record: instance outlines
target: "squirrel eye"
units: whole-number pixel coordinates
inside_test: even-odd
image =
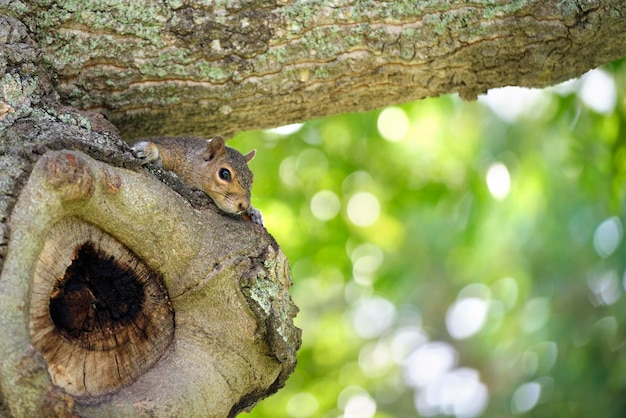
[[[220,178],[223,180],[228,181],[230,181],[232,177],[231,173],[228,169],[224,168],[221,168],[218,173]]]

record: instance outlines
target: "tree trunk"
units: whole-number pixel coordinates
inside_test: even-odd
[[[454,91],[470,99],[492,87],[507,85],[544,86],[573,77],[626,54],[626,4],[622,1],[493,1],[487,6],[477,1],[404,1],[372,2],[350,1],[208,2],[204,4],[176,1],[140,3],[112,0],[101,2],[11,2],[0,5],[0,309],[0,355],[0,415],[95,416],[233,416],[281,387],[294,366],[301,335],[292,320],[297,310],[288,296],[288,262],[263,227],[219,213],[206,197],[188,190],[166,173],[143,171],[121,138],[157,135],[229,135],[242,129],[265,128],[341,112],[360,111]]]
[[[0,416],[28,417],[33,416],[233,416],[282,387],[294,367],[301,333],[292,323],[297,310],[287,293],[290,282],[288,261],[265,228],[236,216],[223,215],[203,193],[191,191],[166,173],[155,171],[171,188],[143,169],[120,138],[116,129],[99,115],[59,105],[36,46],[23,24],[14,18],[0,16],[0,67],[3,72],[0,107],[0,305]]]
[[[490,1],[447,0],[366,2],[353,0],[192,2],[173,1],[141,3],[109,0],[105,8],[99,3],[77,2],[30,2],[15,12],[34,33],[43,51],[45,61],[57,76],[56,84],[64,102],[79,108],[102,112],[120,128],[124,137],[191,134],[210,137],[217,133],[227,136],[241,130],[265,128],[339,113],[369,110],[385,105],[456,92],[469,100],[490,88],[508,85],[545,86],[569,79],[626,54],[626,3],[621,0],[577,1],[546,0]]]

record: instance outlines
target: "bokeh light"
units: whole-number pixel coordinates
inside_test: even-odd
[[[614,216],[602,222],[597,228],[594,234],[593,240],[594,248],[600,257],[605,258],[611,255],[616,250],[622,239],[623,231],[621,221],[616,217]]]
[[[427,386],[424,390],[417,392],[415,401],[417,410],[422,416],[447,415],[462,418],[471,418],[480,416],[486,407],[488,400],[488,391],[486,385],[480,382],[478,372],[468,368],[461,368],[444,374],[434,383]]]
[[[376,378],[383,376],[389,371],[393,364],[392,354],[389,345],[386,341],[380,341],[367,344],[362,347],[359,354],[359,366],[365,376]]]
[[[315,397],[311,393],[301,392],[303,393],[298,393],[292,396],[289,400],[286,407],[287,414],[294,418],[307,418],[313,416],[318,411],[319,407],[319,403]]]
[[[363,298],[357,303],[352,312],[352,322],[356,332],[363,338],[373,338],[379,336],[390,327],[394,320],[396,315],[396,310],[394,305],[389,301],[381,297]]]
[[[607,115],[612,114],[615,108],[617,100],[617,93],[614,78],[601,69],[597,69],[589,72],[582,77],[582,85],[578,93],[580,100],[596,112]]]
[[[490,89],[486,95],[482,95],[478,97],[479,102],[488,106],[490,110],[503,120],[510,123],[514,123],[524,116],[535,117],[541,114],[545,107],[546,96],[542,90],[517,87],[506,87]]]
[[[345,406],[343,418],[372,418],[376,412],[377,407],[376,403],[374,399],[368,395],[364,394],[358,394],[348,399]]]
[[[386,140],[392,142],[397,142],[403,140],[409,131],[410,123],[406,113],[401,108],[395,107],[388,107],[383,110],[378,117],[377,126],[380,135]]]
[[[310,208],[313,216],[322,221],[328,221],[336,217],[340,210],[341,206],[340,200],[336,194],[329,190],[323,190],[316,193],[311,200]]]
[[[420,346],[407,358],[405,366],[405,379],[409,385],[419,388],[423,388],[432,383],[436,382],[446,373],[456,366],[458,359],[458,355],[455,349],[449,344],[442,342],[432,342]]]
[[[297,132],[303,127],[303,123],[295,123],[297,124],[293,124],[285,125],[271,129],[267,130],[269,132],[284,136],[290,135]]]
[[[587,276],[587,283],[594,296],[593,302],[597,305],[610,305],[618,301],[621,295],[620,283],[619,282],[617,272],[614,270],[593,269]]]
[[[300,310],[295,322],[304,332],[296,370],[283,390],[259,403],[250,414],[251,418],[361,417],[376,418],[427,416],[482,417],[528,416],[622,416],[626,411],[621,400],[626,359],[622,351],[626,318],[626,248],[623,240],[626,196],[626,64],[625,60],[545,90],[512,88],[495,89],[475,102],[462,102],[456,95],[407,103],[363,114],[337,115],[282,130],[242,133],[228,144],[242,150],[257,149],[258,156],[249,164],[255,174],[253,204],[263,211],[267,227],[291,261],[293,280],[291,294]]]
[[[353,279],[358,283],[362,285],[371,285],[376,279],[376,272],[383,262],[384,258],[382,250],[377,246],[373,244],[362,244],[353,250],[350,255],[353,265]]]
[[[337,401],[338,407],[343,411],[343,415],[339,416],[342,418],[372,418],[376,412],[377,405],[374,400],[364,388],[356,385],[352,385],[345,388],[339,395]]]
[[[479,298],[472,297],[459,299],[452,304],[447,313],[446,318],[446,325],[451,336],[456,339],[464,339],[470,337],[480,331],[484,326],[489,306],[489,302]]]
[[[292,188],[297,187],[300,183],[296,174],[296,157],[287,157],[281,162],[279,170],[279,174],[281,182],[286,186]]]
[[[545,325],[549,318],[550,312],[550,306],[548,298],[533,298],[527,302],[523,310],[524,314],[522,318],[522,327],[525,332],[530,333],[534,332],[540,329]]]
[[[487,185],[492,196],[498,200],[502,200],[508,196],[511,186],[511,181],[509,172],[506,166],[502,163],[493,163],[488,169],[486,177]]]
[[[365,227],[373,225],[378,219],[381,208],[378,199],[372,194],[368,192],[360,192],[351,196],[347,206],[347,213],[350,220],[355,226]]]
[[[511,411],[515,414],[522,414],[527,412],[534,408],[538,401],[541,393],[541,385],[536,382],[528,382],[520,385],[514,393],[511,402]]]

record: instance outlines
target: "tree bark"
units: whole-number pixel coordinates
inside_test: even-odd
[[[33,33],[41,46],[45,61],[57,76],[56,82],[63,101],[76,107],[106,114],[121,130],[124,137],[189,134],[210,137],[217,133],[227,136],[241,130],[266,128],[343,112],[365,111],[386,105],[454,92],[469,100],[491,88],[508,85],[544,87],[576,76],[626,54],[626,4],[621,0],[559,0],[479,1],[449,0],[364,2],[351,0],[194,2],[176,1],[141,3],[111,0],[104,7],[98,3],[30,2],[15,11]]]
[[[626,54],[626,5],[622,0],[588,1],[468,1],[360,1],[192,2],[175,0],[141,3],[110,0],[103,2],[12,1],[0,4],[0,329],[4,337],[0,341],[0,415],[97,416],[233,416],[281,387],[294,366],[301,335],[292,320],[297,310],[288,296],[289,265],[275,242],[262,227],[219,213],[206,197],[190,191],[166,173],[143,171],[121,139],[157,135],[229,135],[244,129],[265,128],[341,112],[360,111],[455,91],[468,100],[492,87],[507,85],[544,86],[573,77]],[[118,281],[101,280],[100,270],[115,272]],[[110,299],[131,289],[135,298]],[[112,350],[101,358],[94,352]]]
[[[41,54],[25,26],[18,20],[4,15],[0,16],[0,69],[3,75],[0,96],[0,308],[0,416],[28,417],[33,416],[208,416],[217,417],[234,416],[282,387],[295,366],[301,331],[292,324],[297,311],[288,294],[290,279],[288,261],[266,229],[238,216],[221,214],[211,200],[200,192],[191,191],[167,172],[143,170],[119,135],[118,130],[99,115],[60,105],[49,74],[40,61]]]

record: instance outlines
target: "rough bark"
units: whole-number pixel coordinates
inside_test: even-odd
[[[626,54],[626,5],[622,0],[586,1],[354,1],[196,2],[177,0],[144,3],[111,0],[96,2],[40,0],[0,2],[0,333],[0,415],[97,416],[124,415],[169,416],[232,416],[281,387],[294,366],[300,336],[292,321],[296,311],[288,296],[289,276],[286,260],[264,228],[220,213],[200,194],[191,192],[166,173],[153,171],[169,188],[141,169],[120,137],[159,135],[227,135],[245,129],[269,127],[341,112],[360,111],[454,91],[470,99],[492,87],[505,85],[544,86],[572,77]],[[67,269],[84,257],[126,272],[127,250],[142,263],[140,268],[164,286],[165,314],[136,316],[127,337],[151,340],[155,321],[166,317],[171,302],[174,325],[152,351],[110,355],[116,366],[96,378],[119,379],[113,386],[93,383],[88,355],[80,350],[58,356],[47,337],[72,339],[81,331],[91,331],[95,306],[101,302],[92,288],[59,286],[55,268]],[[77,343],[81,350],[107,347],[109,339],[87,337]],[[39,304],[54,304],[53,326]],[[140,361],[147,362],[136,370],[125,369]],[[70,230],[79,235],[66,241],[64,235]],[[70,306],[77,317],[64,317]]]
[[[292,323],[297,310],[287,293],[290,282],[288,262],[265,228],[238,217],[222,214],[203,193],[191,191],[166,172],[142,170],[115,128],[99,115],[60,105],[49,73],[40,60],[42,56],[26,27],[17,19],[0,15],[0,195],[0,380],[0,416],[215,416],[233,416],[282,387],[295,365],[301,332]]]
[[[208,209],[199,211],[163,184],[147,175],[98,162],[79,151],[47,151],[34,166],[18,198],[9,222],[11,237],[0,280],[0,328],[5,336],[0,342],[3,358],[0,382],[4,398],[13,416],[36,416],[39,412],[64,411],[82,416],[232,416],[283,385],[295,362],[295,352],[299,344],[299,333],[291,323],[296,311],[288,295],[289,280],[288,263],[263,227],[243,220],[230,218]],[[140,319],[148,325],[132,324],[127,334],[120,331],[129,324],[119,320],[113,336],[98,322],[108,340],[80,345],[51,324],[41,339],[34,328],[44,312],[52,311],[53,287],[62,280],[51,266],[55,261],[64,270],[76,257],[74,245],[55,250],[56,260],[46,260],[45,246],[62,236],[62,243],[71,244],[74,239],[67,223],[78,223],[99,233],[89,241],[103,250],[102,233],[118,241],[150,269],[161,277],[175,316],[175,332],[173,336],[162,314],[150,318],[156,307],[148,305]],[[53,340],[39,343],[43,337]]]
[[[14,12],[26,23],[42,47],[45,61],[57,75],[56,84],[64,102],[82,109],[94,110],[106,114],[121,130],[125,138],[156,134],[194,134],[209,137],[217,133],[228,135],[241,130],[265,128],[342,112],[364,111],[391,104],[454,92],[470,99],[492,87],[508,85],[545,86],[580,75],[590,69],[626,55],[626,4],[621,0],[540,0],[356,1],[352,0],[298,1],[168,1],[143,3],[111,0],[106,2],[66,2],[34,1],[14,7]]]

